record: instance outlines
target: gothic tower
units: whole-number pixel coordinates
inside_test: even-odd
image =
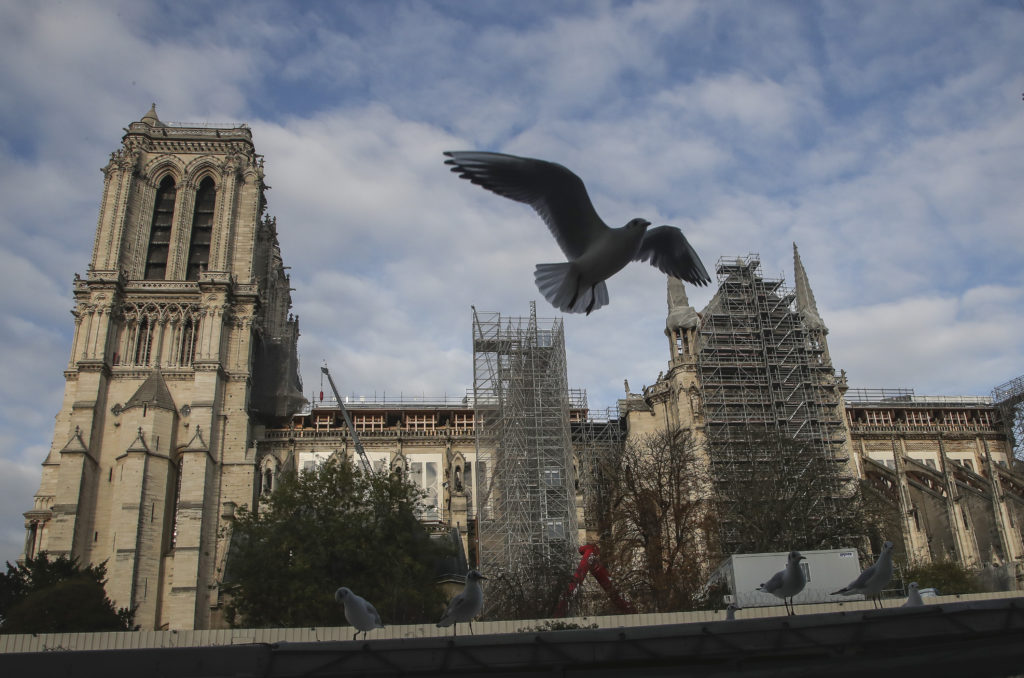
[[[75,276],[73,287],[75,327],[63,401],[33,509],[26,513],[26,557],[41,551],[78,557],[82,563],[108,563],[107,593],[119,607],[134,607],[141,628],[207,628],[218,605],[218,585],[226,555],[225,527],[236,505],[253,505],[258,440],[264,426],[289,414],[300,397],[296,351],[298,320],[290,315],[290,286],[281,261],[275,220],[263,215],[266,204],[262,156],[256,155],[250,129],[243,125],[219,127],[161,123],[153,106],[141,120],[131,123],[106,168],[94,249],[85,277]]]

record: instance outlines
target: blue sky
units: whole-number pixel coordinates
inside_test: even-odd
[[[532,2],[30,2],[0,0],[0,280],[2,304],[0,406],[0,561],[16,559],[24,540],[22,513],[31,506],[61,400],[71,337],[71,279],[89,264],[105,165],[128,123],[141,117],[153,101],[164,121],[246,122],[266,160],[269,212],[276,216],[302,333],[299,345],[307,393],[319,390],[318,365],[326,358],[346,394],[463,394],[471,385],[470,308],[524,316],[535,299],[541,316],[555,315],[533,286],[533,265],[562,259],[556,244],[530,209],[481,190],[447,173],[440,152],[450,149],[495,150],[561,161],[583,177],[599,212],[614,226],[637,216],[682,227],[710,270],[719,257],[759,253],[766,275],[792,280],[792,243],[797,241],[829,334],[833,361],[857,387],[914,387],[919,394],[978,395],[1024,372],[1024,228],[1020,200],[1024,163],[1024,75],[1020,69],[1024,8],[1020,1],[782,2]],[[588,317],[566,317],[570,386],[587,389],[592,407],[613,406],[627,378],[635,391],[667,367],[665,280],[652,266],[632,265],[610,281],[611,305]],[[703,308],[712,290],[689,288],[691,303]]]

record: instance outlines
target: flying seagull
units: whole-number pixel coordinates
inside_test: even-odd
[[[783,600],[788,615],[795,615],[792,599],[804,589],[806,580],[800,561],[806,559],[796,550],[789,552],[786,568],[778,572],[770,579],[759,586],[758,590],[772,594]]]
[[[883,606],[880,597],[882,591],[888,584],[893,574],[892,553],[894,545],[891,541],[886,541],[883,545],[882,551],[875,563],[863,571],[858,578],[842,589],[832,593],[832,595],[851,595],[862,594],[866,597],[871,597],[878,608]]]
[[[446,611],[436,626],[443,627],[454,625],[453,634],[457,636],[457,622],[468,622],[472,634],[472,620],[481,612],[483,604],[483,593],[481,588],[480,581],[487,578],[476,570],[470,570],[466,576],[466,583],[463,591],[451,600]]]
[[[588,314],[610,302],[605,281],[632,261],[647,261],[666,274],[696,285],[706,285],[711,280],[698,255],[678,228],[666,225],[650,228],[650,221],[636,217],[620,228],[609,228],[595,211],[582,180],[565,166],[547,161],[505,154],[475,151],[448,151],[445,163],[462,178],[504,197],[531,205],[545,222],[567,258],[568,262],[537,264],[535,271],[535,281],[542,294],[555,307],[564,312]]]
[[[912,607],[921,606],[924,604],[921,596],[919,592],[919,586],[917,582],[911,582],[908,586],[908,596],[906,601],[901,607]]]
[[[345,587],[336,589],[335,596],[336,601],[344,606],[345,619],[358,630],[353,635],[354,641],[361,630],[365,640],[366,632],[375,628],[383,628],[384,626],[378,613],[372,604]]]

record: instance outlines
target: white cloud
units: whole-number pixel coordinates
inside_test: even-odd
[[[288,5],[262,2],[164,5],[140,3],[0,4],[0,275],[5,375],[1,458],[19,464],[18,488],[0,515],[0,558],[14,559],[17,537],[60,401],[71,333],[71,274],[84,271],[91,253],[105,162],[125,126],[155,102],[167,120],[247,121],[266,163],[270,213],[275,215],[301,321],[300,351],[308,393],[319,390],[318,365],[326,357],[344,393],[460,393],[471,384],[470,307],[524,316],[534,298],[541,316],[554,315],[533,286],[533,266],[562,256],[536,214],[454,177],[442,163],[442,150],[478,147],[555,159],[583,176],[599,212],[613,225],[638,215],[683,227],[711,270],[719,256],[760,252],[766,276],[791,278],[791,242],[797,240],[830,335],[833,358],[857,386],[907,386],[935,393],[981,393],[1019,373],[1024,362],[1020,306],[1024,290],[1019,264],[1024,248],[1016,184],[1024,169],[1020,137],[1024,78],[1014,70],[1019,9],[994,3],[759,3],[666,2],[474,3],[419,2]],[[613,406],[627,377],[635,390],[666,368],[665,279],[651,267],[633,265],[610,281],[611,306],[589,317],[566,317],[570,386],[587,388],[593,408]],[[712,290],[690,290],[691,303],[702,308]]]

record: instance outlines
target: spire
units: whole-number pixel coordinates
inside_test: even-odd
[[[147,405],[172,411],[176,410],[175,404],[160,370],[155,367],[147,378],[125,405],[125,409]]]
[[[143,452],[147,453],[150,451],[145,439],[142,427],[138,427],[137,434],[131,445],[127,448],[126,452]]]
[[[667,294],[668,298],[668,315],[666,321],[666,330],[670,332],[675,329],[684,328],[696,328],[699,323],[699,318],[695,310],[689,303],[682,281],[672,276],[668,276]]]
[[[154,127],[163,127],[165,126],[158,118],[155,108],[156,104],[153,102],[148,112],[142,117],[141,122],[144,122]]]
[[[82,437],[80,427],[76,425],[74,433],[71,438],[60,451],[62,454],[75,452],[80,453],[88,453],[88,449]]]
[[[796,303],[797,309],[803,317],[807,326],[814,329],[827,330],[818,312],[815,299],[809,283],[808,278],[800,257],[795,241],[793,245],[796,289]]]

